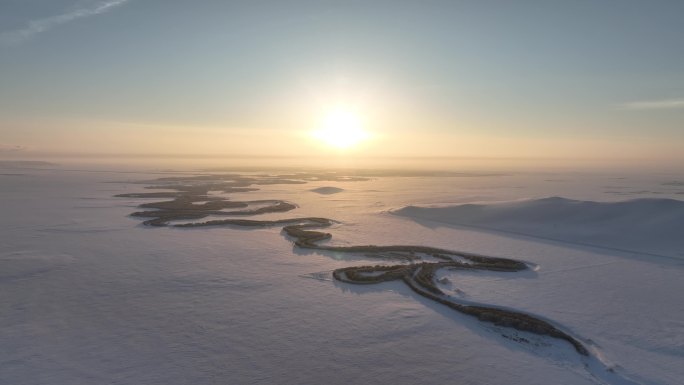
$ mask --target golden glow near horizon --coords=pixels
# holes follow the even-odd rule
[[[356,145],[368,137],[368,133],[364,130],[362,120],[358,113],[350,108],[342,107],[337,107],[328,111],[325,115],[319,129],[313,132],[313,137],[330,146],[340,149],[347,149]]]

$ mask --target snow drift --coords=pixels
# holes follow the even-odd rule
[[[455,225],[463,225],[508,232],[567,242],[661,255],[671,257],[684,258],[684,202],[672,199],[639,199],[615,202],[578,201],[557,197],[492,204],[468,204],[446,207],[427,207],[407,206],[392,213],[412,218],[419,221],[426,220]]]

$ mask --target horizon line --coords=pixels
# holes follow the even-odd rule
[[[434,155],[427,156],[415,155],[408,156],[396,155],[366,155],[344,154],[301,155],[287,154],[279,155],[257,154],[208,154],[186,153],[75,153],[49,152],[40,152],[32,153],[24,151],[11,151],[11,158],[32,158],[45,157],[76,158],[123,158],[127,157],[136,158],[176,158],[219,159],[223,158],[238,159],[260,158],[265,159],[300,159],[323,158],[329,159],[346,157],[358,159],[451,159],[478,160],[536,160],[547,159],[570,160],[647,160],[642,158],[612,157],[586,157],[582,158],[566,157],[534,156],[468,156]],[[0,159],[5,158],[2,151],[0,152]],[[5,154],[10,154],[10,152],[5,152]]]

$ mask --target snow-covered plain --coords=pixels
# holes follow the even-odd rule
[[[144,199],[114,198],[114,194],[142,192],[144,185],[128,182],[166,176],[149,172],[129,173],[26,169],[0,172],[0,346],[0,384],[342,384],[358,382],[392,384],[580,384],[617,383],[676,384],[684,382],[684,305],[680,297],[684,284],[684,260],[560,241],[391,214],[408,206],[452,206],[469,203],[487,204],[554,197],[601,202],[645,198],[683,198],[682,176],[518,173],[486,176],[382,177],[364,181],[261,186],[257,192],[228,194],[235,200],[284,199],[300,206],[290,213],[260,215],[259,219],[318,216],[340,221],[330,231],[336,244],[417,244],[520,259],[536,267],[534,271],[515,273],[440,271],[441,288],[459,299],[513,308],[546,318],[581,339],[613,373],[601,373],[602,368],[589,368],[571,347],[562,341],[496,328],[418,296],[398,281],[362,287],[328,280],[332,268],[378,263],[356,256],[295,249],[278,228],[260,229],[218,228],[148,228],[129,216]],[[342,189],[334,194],[321,194],[309,190],[331,191],[330,187]],[[673,250],[659,250],[658,254],[677,255],[676,242]]]

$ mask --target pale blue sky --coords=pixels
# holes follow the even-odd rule
[[[663,156],[684,140],[684,1],[585,0],[567,1],[374,1],[62,0],[4,0],[0,2],[0,146],[39,152],[74,152],[73,139],[83,136],[90,152],[141,152],[140,141],[151,141],[152,135],[167,134],[176,138],[220,133],[219,137],[248,141],[263,135],[287,137],[292,132],[315,126],[317,104],[347,98],[368,110],[367,129],[389,137],[419,135],[427,148],[431,139],[438,142],[498,138],[515,145],[527,140],[529,149],[557,144],[563,157],[579,151],[587,141],[617,144],[605,152],[617,156],[648,141],[647,152]],[[156,149],[152,151],[183,153],[260,152],[255,148],[230,144],[204,147],[196,140],[186,148]],[[116,148],[98,147],[97,136],[116,137]],[[383,153],[400,155],[409,150],[397,142]],[[445,145],[437,155],[453,155]],[[274,143],[267,151],[280,151]]]

